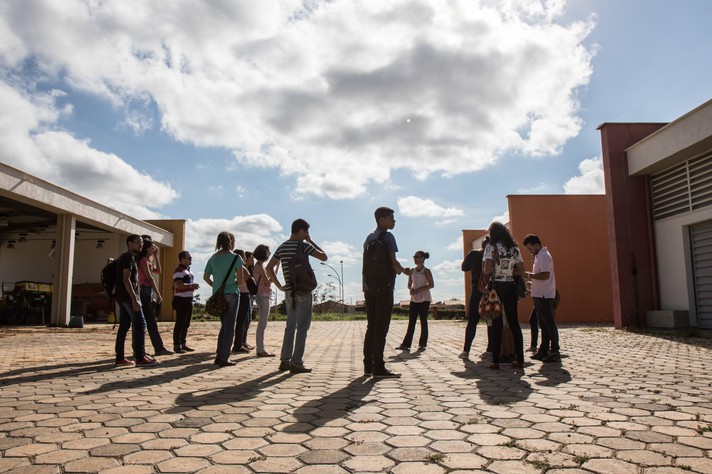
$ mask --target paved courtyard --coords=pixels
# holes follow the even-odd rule
[[[159,365],[149,368],[113,368],[114,332],[110,326],[91,326],[80,329],[0,328],[0,472],[34,473],[75,472],[139,473],[167,472],[234,473],[346,473],[385,472],[403,474],[486,472],[509,473],[712,473],[712,339],[659,337],[595,327],[562,328],[562,364],[527,363],[524,371],[489,371],[488,362],[476,356],[484,349],[484,326],[480,326],[470,362],[458,359],[464,331],[464,322],[433,321],[427,351],[407,353],[395,352],[407,323],[395,320],[388,335],[388,367],[403,374],[401,379],[374,380],[362,376],[361,346],[365,322],[315,322],[310,331],[305,362],[314,373],[294,375],[277,371],[278,360],[238,355],[236,367],[218,368],[212,364],[218,326],[213,323],[194,323],[189,334],[195,353],[161,357]],[[267,346],[277,352],[284,323],[269,322]],[[171,324],[163,324],[164,340],[170,341]]]

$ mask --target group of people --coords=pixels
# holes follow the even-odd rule
[[[481,249],[471,251],[465,258],[462,264],[462,270],[472,272],[472,289],[468,309],[468,319],[463,350],[459,357],[467,360],[480,318],[478,308],[482,295],[482,281],[491,281],[503,306],[503,317],[494,319],[488,327],[488,339],[487,350],[492,356],[491,369],[496,370],[500,368],[500,353],[505,317],[514,341],[515,360],[512,364],[513,369],[521,369],[524,365],[524,347],[522,331],[518,319],[518,302],[520,295],[516,288],[515,277],[525,278],[530,286],[530,291],[534,304],[530,320],[532,332],[532,358],[546,362],[557,362],[561,360],[558,331],[554,316],[556,300],[556,282],[552,257],[537,235],[528,234],[522,242],[534,257],[532,271],[525,271],[521,253],[508,228],[500,222],[493,222],[488,229],[488,233],[482,240]],[[541,346],[537,346],[539,324],[542,331]]]
[[[235,235],[225,231],[218,234],[214,253],[207,262],[203,279],[212,289],[212,295],[223,292],[226,305],[222,314],[214,364],[222,367],[236,365],[230,358],[231,353],[245,353],[252,350],[246,339],[251,317],[253,294],[259,310],[256,344],[257,357],[274,357],[264,346],[264,333],[267,325],[273,284],[284,293],[287,318],[280,356],[279,370],[295,374],[312,372],[304,363],[307,336],[312,317],[312,292],[296,282],[304,270],[298,267],[312,257],[323,262],[329,257],[310,237],[308,221],[297,219],[292,223],[290,237],[271,254],[269,247],[260,244],[252,253],[235,250]],[[482,278],[491,279],[503,306],[504,313],[514,338],[516,359],[512,366],[518,369],[524,365],[523,335],[518,320],[517,305],[518,295],[513,277],[520,276],[530,281],[535,307],[535,317],[542,327],[542,344],[532,357],[549,362],[560,360],[558,334],[554,317],[554,302],[556,287],[552,258],[537,236],[530,233],[523,242],[535,257],[532,272],[525,272],[521,254],[508,229],[502,223],[494,222],[489,228],[481,250],[470,252],[463,263],[463,271],[472,271],[473,290],[469,306],[464,348],[459,357],[467,359],[479,320],[478,305],[481,295],[476,283]],[[375,212],[376,229],[366,237],[364,244],[363,281],[367,318],[367,327],[363,345],[364,375],[376,378],[395,378],[401,375],[385,367],[384,354],[394,301],[396,275],[407,274],[410,297],[410,316],[407,332],[398,350],[410,350],[417,320],[422,321],[418,350],[426,350],[428,337],[427,318],[434,281],[432,273],[424,264],[429,255],[426,251],[415,251],[413,268],[403,267],[396,257],[398,247],[392,231],[396,222],[393,209],[380,206]],[[144,339],[147,328],[156,355],[173,354],[163,344],[157,326],[153,303],[161,304],[162,299],[154,277],[161,269],[156,246],[149,236],[130,235],[127,239],[127,251],[117,259],[116,299],[120,314],[116,345],[116,365],[134,365],[124,355],[124,343],[129,328],[133,326],[132,347],[137,365],[153,365],[157,361],[146,353]],[[173,335],[175,353],[193,351],[185,344],[192,311],[193,292],[199,288],[190,269],[191,257],[189,252],[183,251],[178,254],[179,264],[173,273],[174,291],[172,306],[177,312]],[[491,369],[499,369],[503,318],[496,318],[488,328],[488,350],[492,355]],[[277,273],[281,265],[282,281]]]

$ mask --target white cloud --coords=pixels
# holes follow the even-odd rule
[[[493,217],[490,223],[495,222],[499,222],[505,225],[509,223],[509,212],[508,210],[503,213],[503,214]]]
[[[559,24],[565,7],[564,0],[524,0],[453,2],[437,6],[425,0],[365,0],[358,2],[276,0],[221,2],[173,1],[169,4],[136,0],[97,2],[66,0],[60,3],[10,0],[0,3],[0,60],[8,78],[32,62],[38,81],[100,97],[124,114],[123,125],[141,134],[155,125],[177,140],[199,146],[223,147],[234,151],[236,161],[249,166],[276,168],[296,181],[297,193],[349,199],[365,193],[371,184],[386,185],[392,170],[408,169],[420,180],[433,173],[449,176],[484,169],[505,154],[553,155],[581,129],[577,91],[590,81],[593,51],[582,45],[593,27],[593,20]],[[24,148],[23,134],[3,144],[3,152]],[[32,84],[14,85],[14,89],[39,97]],[[30,153],[23,155],[39,163],[47,158]]]
[[[448,250],[462,251],[463,247],[463,240],[462,236],[459,236],[453,243],[449,244],[446,248]]]
[[[252,251],[259,244],[269,245],[273,252],[282,239],[280,235],[283,229],[277,220],[266,214],[257,214],[259,215],[236,216],[231,219],[209,219],[187,220],[186,225],[186,246],[196,255],[208,256],[213,253],[217,236],[220,232],[225,231],[233,233],[236,239],[236,248]]]
[[[239,198],[245,198],[247,195],[247,190],[245,187],[238,185],[235,189],[236,193]]]
[[[342,260],[345,265],[352,265],[356,263],[360,264],[362,257],[361,253],[355,250],[353,246],[344,242],[338,241],[333,242],[325,241],[321,246],[328,257],[327,263],[337,268]]]
[[[398,199],[398,205],[399,213],[407,217],[428,217],[441,218],[456,217],[464,215],[463,211],[457,208],[445,208],[428,199],[424,199],[413,196],[410,196]]]
[[[539,194],[554,193],[558,192],[558,188],[556,189],[550,184],[543,183],[539,183],[539,184],[531,187],[518,189],[517,192],[519,194]]]
[[[571,177],[564,185],[564,190],[565,194],[605,194],[605,184],[601,157],[594,157],[594,158],[583,160],[579,165],[580,176]]]

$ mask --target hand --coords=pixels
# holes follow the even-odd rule
[[[135,312],[139,312],[141,310],[141,306],[138,300],[136,299],[135,298],[132,302],[132,308]]]
[[[192,285],[192,289],[195,290],[199,289],[200,287],[198,283],[193,283]]]

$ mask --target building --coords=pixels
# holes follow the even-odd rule
[[[18,282],[22,282],[22,292],[38,296],[38,302],[49,301],[39,324],[46,323],[61,326],[67,325],[77,300],[73,293],[81,286],[83,294],[87,294],[87,286],[97,286],[100,280],[99,273],[109,257],[116,257],[126,249],[125,239],[129,234],[151,235],[160,248],[160,258],[165,267],[159,286],[163,294],[172,287],[172,275],[170,271],[185,243],[185,220],[168,220],[144,221],[132,217],[0,162],[0,280],[3,292],[3,309],[7,309],[13,301],[9,299]],[[161,320],[172,320],[171,304],[163,304]]]
[[[605,177],[613,300],[613,316],[616,327],[644,326],[712,328],[712,99],[670,123],[605,123],[600,126]]]
[[[532,267],[532,256],[521,243],[527,234],[532,233],[539,236],[544,246],[549,248],[554,259],[557,287],[561,295],[561,302],[557,312],[557,321],[565,323],[612,323],[612,305],[610,263],[608,259],[608,233],[606,223],[606,200],[604,195],[508,195],[507,199],[510,219],[508,226],[514,238],[520,245],[525,268],[530,271]],[[465,256],[471,249],[478,249],[487,230],[463,230],[463,251]],[[527,322],[533,305],[531,298],[524,298],[518,305],[519,321]],[[468,271],[465,275],[466,297],[468,301],[471,293],[471,278]]]

